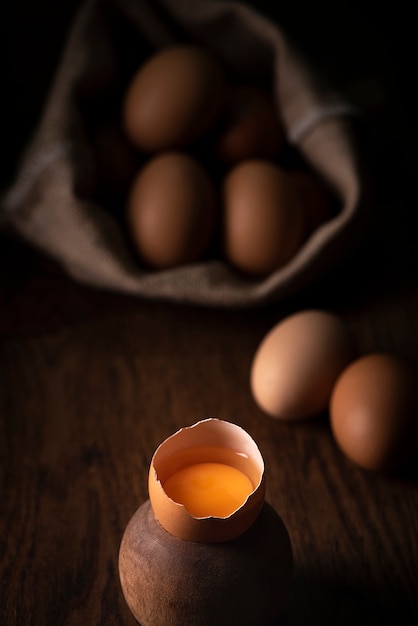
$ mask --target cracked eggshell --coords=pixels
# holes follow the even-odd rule
[[[174,536],[188,541],[212,543],[228,541],[239,536],[251,527],[259,515],[264,504],[265,490],[265,475],[263,458],[255,442],[245,430],[235,424],[215,418],[209,418],[181,429],[162,442],[152,457],[149,474],[149,496],[154,515],[164,529]],[[253,490],[242,505],[227,517],[196,517],[189,513],[183,504],[173,501],[166,493],[163,486],[166,479],[185,465],[185,461],[179,461],[180,456],[187,460],[193,458],[193,450],[202,446],[215,451],[215,458],[205,458],[201,461],[225,462],[232,465],[246,474],[254,486]],[[200,462],[194,459],[193,463]]]

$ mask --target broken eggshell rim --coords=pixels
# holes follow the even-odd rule
[[[148,480],[149,496],[154,515],[164,529],[172,535],[187,541],[213,543],[231,540],[242,534],[254,524],[263,507],[265,494],[265,478],[264,461],[260,451],[253,438],[241,427],[231,422],[211,417],[182,428],[164,440],[155,451],[151,461]],[[165,492],[161,478],[161,468],[168,457],[181,450],[200,446],[212,445],[231,449],[248,457],[256,475],[250,477],[255,486],[245,500],[233,513],[225,517],[208,516],[204,517],[194,517],[183,504],[174,501]]]

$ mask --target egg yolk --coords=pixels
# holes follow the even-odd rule
[[[226,464],[213,462],[204,462],[188,466],[172,474],[164,483],[164,489],[167,495],[174,501],[184,505],[188,512],[195,517],[226,517],[230,515],[240,507],[252,492],[254,488],[248,476],[236,468]]]

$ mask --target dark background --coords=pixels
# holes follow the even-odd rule
[[[346,89],[379,118],[381,137],[396,151],[399,141],[413,160],[417,124],[415,120],[417,111],[414,19],[401,3],[390,3],[385,9],[382,3],[361,2],[361,8],[355,8],[352,3],[339,1],[331,4],[320,2],[275,2],[263,0],[251,3],[272,16],[291,34],[296,42],[336,87]],[[74,16],[82,0],[66,0],[62,2],[19,0],[6,0],[2,5],[0,24],[0,49],[2,86],[1,109],[1,135],[2,167],[0,173],[0,189],[6,188],[13,179],[22,149],[27,142],[38,120]]]

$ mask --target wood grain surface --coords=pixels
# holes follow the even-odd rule
[[[376,209],[367,238],[348,260],[309,289],[286,302],[251,310],[220,310],[141,300],[89,289],[70,280],[53,262],[20,242],[0,234],[0,626],[134,626],[136,622],[123,599],[118,572],[118,552],[124,530],[133,513],[147,498],[147,474],[152,453],[162,440],[177,429],[211,415],[241,424],[257,441],[267,466],[267,500],[283,519],[291,539],[295,560],[291,596],[281,626],[365,626],[370,624],[412,626],[418,625],[418,459],[396,475],[386,476],[363,471],[344,458],[331,437],[327,414],[292,426],[267,417],[256,406],[249,390],[249,369],[255,349],[266,332],[289,313],[316,306],[340,314],[353,331],[360,351],[384,350],[418,360],[418,266],[413,215],[416,211],[416,140],[410,132],[416,122],[411,76],[406,61],[411,49],[412,26],[397,13],[398,48],[392,44],[392,9],[378,47],[371,46],[366,71],[376,70],[375,61],[380,60],[392,87],[389,96],[392,117],[380,131],[376,163]],[[67,2],[63,19],[55,20],[48,0],[36,5],[37,20],[49,20],[49,41],[31,19],[22,20],[20,8],[29,7],[29,2],[9,3],[6,24],[10,31],[7,61],[11,84],[6,123],[9,140],[7,167],[2,173],[2,185],[10,181],[20,149],[29,136],[42,105],[46,90],[75,2]],[[355,76],[371,33],[376,31],[376,11],[370,9],[365,23],[353,13],[343,39],[357,54],[346,50],[346,66]],[[321,59],[336,79],[341,73],[339,57],[329,52],[340,42],[339,32],[317,17],[316,23],[323,26],[324,38],[310,37]],[[363,26],[363,39],[351,36],[354,22]],[[345,19],[345,12],[336,5],[334,18]],[[20,43],[27,40],[32,42],[33,56]],[[405,155],[401,139],[413,150]],[[318,6],[311,5],[309,16],[313,18]],[[309,17],[303,27],[307,32],[312,22]],[[301,26],[298,9],[295,24]]]

